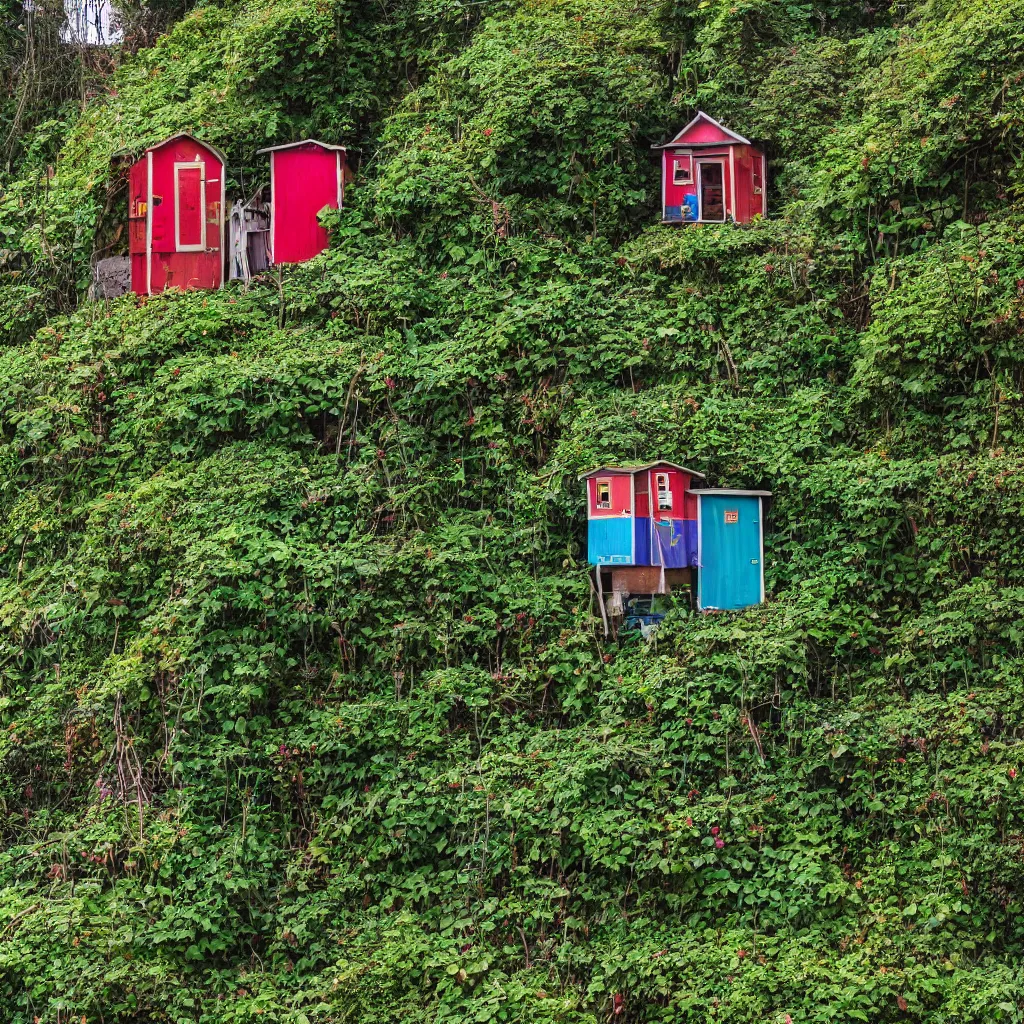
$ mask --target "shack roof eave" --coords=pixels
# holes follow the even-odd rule
[[[704,474],[681,465],[665,460],[659,460],[642,464],[604,465],[578,475],[577,480],[588,479],[601,473],[606,472],[632,474],[652,469],[656,467],[666,466],[694,477],[705,480]]]
[[[752,490],[720,488],[705,488],[701,489],[692,489],[688,492],[695,495],[718,496],[749,496],[768,497],[772,496],[772,492],[765,490]]]
[[[288,143],[262,148],[256,151],[258,155],[295,148],[304,145],[315,145],[330,151],[347,152],[346,147],[338,145],[330,144],[310,138]]]
[[[663,149],[675,147],[716,145],[730,145],[741,144],[752,145],[751,140],[740,134],[726,127],[719,122],[702,111],[698,110],[696,116],[670,140],[665,143],[652,145],[651,149]],[[686,134],[701,121],[711,124],[730,138],[712,143],[686,143],[681,141]]]

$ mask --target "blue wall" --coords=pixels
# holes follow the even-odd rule
[[[645,517],[634,517],[634,529],[635,545],[634,564],[641,566],[651,565],[651,550],[650,519]]]
[[[592,519],[588,520],[588,561],[593,565],[614,564],[630,565],[633,561],[634,518],[629,516]]]
[[[700,564],[698,582],[698,606],[703,609],[735,609],[759,604],[762,600],[763,552],[761,542],[761,499],[755,496],[700,495],[699,500],[700,544]],[[736,513],[738,522],[726,522],[726,513]]]
[[[664,553],[666,568],[685,568],[697,565],[697,520],[671,520],[658,522],[651,520],[651,565],[661,565],[661,554]],[[657,539],[659,533],[661,538],[660,548]]]

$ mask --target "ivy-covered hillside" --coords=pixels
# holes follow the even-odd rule
[[[14,1024],[342,1024],[520,1022],[524,1024],[1022,1022],[1024,1015],[1024,0],[504,0],[215,0],[137,8],[124,47],[101,53],[60,43],[55,0],[3,8],[0,110],[0,1020]],[[347,144],[356,167],[326,255],[240,288],[89,302],[91,262],[126,249],[123,156],[187,130],[228,153],[230,194],[250,193],[268,173],[259,147],[311,136]],[[766,604],[742,613],[696,614],[680,600],[651,643],[605,639],[588,580],[581,473],[606,461],[662,458],[695,467],[715,486],[769,489]],[[661,227],[657,144],[700,110],[769,147],[769,218],[746,226]]]

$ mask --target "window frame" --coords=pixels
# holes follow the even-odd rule
[[[685,166],[677,159],[673,157],[673,174],[672,178],[673,184],[678,186],[693,184],[692,164],[689,160]],[[685,178],[680,176],[685,173]]]
[[[611,510],[612,506],[612,483],[611,478],[598,478],[595,482],[595,507],[599,510]],[[601,496],[601,491],[603,486],[607,489],[607,500],[602,503]]]
[[[655,472],[655,489],[657,508],[658,512],[673,510],[673,496],[671,488],[671,480],[669,472]],[[664,489],[662,486],[662,480],[664,480]]]
[[[175,252],[204,252],[207,248],[207,224],[205,163],[199,160],[194,161],[175,162],[173,166],[174,194],[174,230]],[[195,243],[182,244],[181,239],[181,171],[197,171],[199,176],[198,207],[200,230],[200,240]]]

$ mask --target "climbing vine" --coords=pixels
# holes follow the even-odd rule
[[[197,5],[150,45],[117,55],[103,91],[55,126],[26,129],[0,199],[0,755],[0,1005],[11,1022],[447,1021],[1019,1021],[1021,1017],[1024,683],[1021,413],[1020,4],[931,1],[869,11],[844,4],[391,2],[374,5],[256,0]],[[115,153],[187,128],[227,150],[232,189],[258,179],[257,145],[307,135],[344,140],[360,164],[324,256],[243,288],[85,302],[90,260],[115,236],[119,198]],[[579,474],[602,462],[659,457],[700,468],[714,485],[769,488],[765,604],[741,613],[699,615],[675,605],[651,643],[605,640],[590,600]],[[771,146],[768,221],[681,231],[656,225],[660,186],[647,150],[699,106]]]

